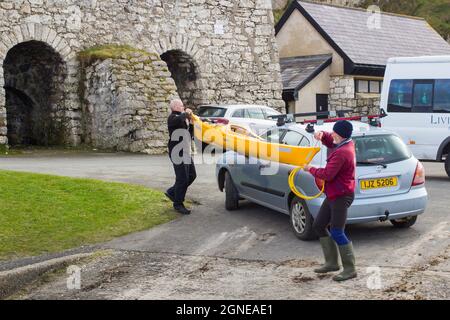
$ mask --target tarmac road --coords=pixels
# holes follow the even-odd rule
[[[448,298],[450,290],[450,269],[448,257],[450,245],[450,181],[440,163],[425,163],[430,201],[426,212],[411,229],[403,230],[394,229],[389,222],[348,226],[349,237],[353,240],[357,257],[360,277],[345,284],[333,284],[329,277],[321,278],[315,276],[311,269],[322,260],[318,242],[301,242],[291,233],[288,216],[245,202],[239,211],[227,212],[224,208],[224,195],[218,190],[214,175],[214,165],[197,164],[198,179],[189,191],[188,197],[199,203],[195,206],[192,214],[153,229],[113,240],[103,246],[110,254],[83,267],[83,287],[90,290],[67,291],[64,276],[30,289],[23,297],[40,299],[53,298],[123,298],[127,299],[146,298],[156,299],[225,298],[295,298],[299,299],[322,298]],[[27,171],[141,184],[164,191],[173,181],[174,173],[166,156],[153,156],[122,154],[55,152],[40,152],[12,158],[0,158],[0,169]],[[369,290],[366,285],[380,271],[382,289]]]

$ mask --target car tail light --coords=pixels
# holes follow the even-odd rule
[[[414,177],[412,184],[412,186],[416,186],[421,185],[425,183],[425,171],[424,167],[420,161],[418,161]]]
[[[214,122],[218,124],[223,124],[227,125],[229,122],[229,120],[224,118],[216,118],[218,119],[214,119]]]
[[[315,182],[317,187],[318,187],[319,190],[322,190],[324,186],[324,180],[316,178],[315,177]]]

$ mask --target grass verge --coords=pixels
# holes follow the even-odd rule
[[[0,260],[4,260],[60,251],[75,247],[107,241],[115,237],[121,236],[132,232],[144,230],[169,221],[177,217],[163,193],[141,186],[118,183],[111,183],[87,179],[78,179],[37,174],[6,171],[0,170]]]

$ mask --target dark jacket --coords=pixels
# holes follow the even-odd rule
[[[172,112],[169,116],[167,121],[169,134],[169,140],[168,144],[169,154],[170,154],[175,146],[180,143],[186,143],[186,147],[190,150],[191,142],[191,138],[186,141],[182,137],[172,140],[174,132],[179,129],[188,131],[183,134],[189,134],[189,137],[191,137],[193,129],[192,125],[189,125],[187,119],[187,114],[183,112],[184,113],[176,112]],[[179,154],[182,155],[182,153]]]
[[[334,200],[339,197],[353,194],[355,190],[355,180],[356,162],[355,147],[353,141],[349,140],[344,142],[338,146],[333,143],[333,139],[330,133],[324,132],[322,143],[331,150],[327,160],[327,164],[325,168],[311,168],[310,173],[315,177],[326,181],[325,188],[325,194],[330,200]]]

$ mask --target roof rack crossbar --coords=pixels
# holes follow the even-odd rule
[[[286,118],[289,116],[296,118],[299,117],[323,116],[334,117],[344,117],[345,114],[353,112],[353,110],[349,109],[345,110],[327,111],[320,112],[316,112],[300,113],[289,114],[275,115],[269,116],[269,118],[276,119],[282,118]]]
[[[329,118],[313,120],[302,120],[297,123],[304,124],[320,124],[325,123],[336,122],[340,120],[357,121],[371,123],[375,120],[383,118],[388,116],[382,108],[379,115],[366,115],[345,117],[345,113],[353,112],[353,110],[339,110],[335,111],[315,112],[306,113],[284,114],[280,115],[270,116],[269,117],[277,120],[277,125],[282,126],[286,123],[290,122],[294,122],[297,117],[323,116],[328,116]]]

